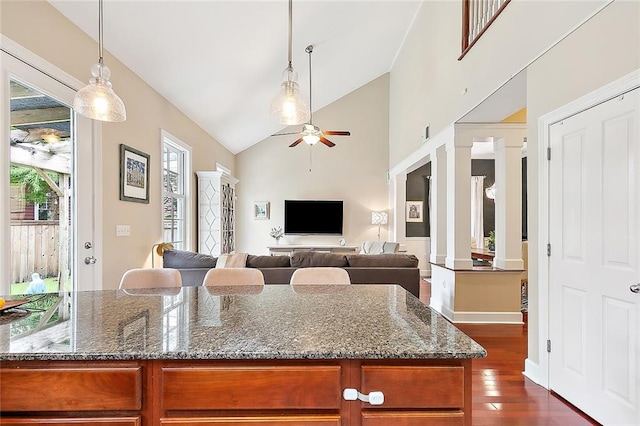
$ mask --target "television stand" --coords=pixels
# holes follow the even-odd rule
[[[359,252],[360,246],[338,245],[327,245],[320,244],[316,245],[284,245],[268,246],[270,255],[290,255],[297,251],[315,251],[339,253],[349,253],[354,254]]]

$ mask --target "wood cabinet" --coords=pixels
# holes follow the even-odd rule
[[[31,361],[3,362],[0,372],[0,425],[58,425],[63,424],[84,425],[93,424],[123,426],[169,425],[256,426],[456,426],[471,425],[471,360],[328,360],[148,360],[109,362],[75,361],[46,363]],[[376,406],[360,401],[346,401],[342,395],[344,388],[354,388],[364,394],[374,391],[384,392],[384,404]]]

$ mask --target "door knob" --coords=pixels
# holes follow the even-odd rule
[[[94,264],[98,261],[97,260],[95,257],[91,256],[84,258],[84,263],[88,265]]]
[[[640,293],[640,284],[630,285],[630,291],[634,293]]]

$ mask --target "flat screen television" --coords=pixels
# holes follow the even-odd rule
[[[343,231],[343,201],[319,200],[285,200],[284,211],[284,230],[285,234],[294,235],[342,235]]]

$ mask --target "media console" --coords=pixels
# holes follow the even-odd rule
[[[297,251],[318,251],[340,253],[358,253],[361,246],[324,245],[320,244],[318,245],[282,245],[270,246],[268,247],[270,255],[289,255]]]

